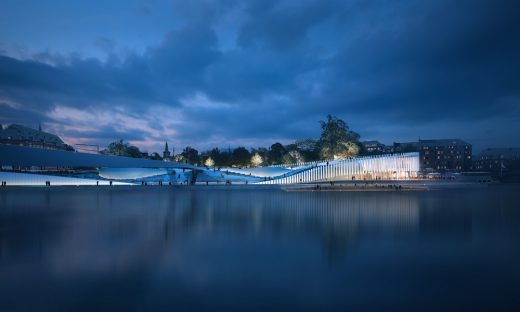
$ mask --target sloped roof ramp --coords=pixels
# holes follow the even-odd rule
[[[189,164],[174,162],[168,162],[153,160],[118,156],[73,152],[57,150],[51,150],[12,145],[0,145],[0,166],[17,166],[28,167],[32,166],[65,167],[101,167],[124,168],[175,168],[194,169],[195,167]]]

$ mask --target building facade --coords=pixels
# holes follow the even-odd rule
[[[505,179],[518,179],[520,176],[520,148],[487,148],[475,157],[473,167],[475,171],[480,171],[489,172],[494,178]]]
[[[464,171],[468,171],[472,169],[472,145],[460,139],[440,139],[422,140],[420,139],[416,142],[394,143],[394,152],[407,152],[418,151],[420,156],[421,171],[428,172],[436,171],[437,172],[456,171],[460,172]]]
[[[291,172],[260,182],[258,184],[292,184],[305,183],[328,182],[357,181],[378,181],[409,180],[416,179],[420,168],[419,159],[419,153],[416,152],[412,153],[402,153],[383,155],[378,155],[358,157],[346,159],[326,161],[320,161],[312,163],[304,164],[294,167]]]
[[[364,150],[367,154],[380,154],[385,153],[386,149],[386,146],[378,141],[374,141],[365,141],[361,142],[361,144]]]

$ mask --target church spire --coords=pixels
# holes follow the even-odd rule
[[[163,152],[163,158],[169,158],[170,156],[170,152],[169,150],[167,140],[165,143],[165,148]]]

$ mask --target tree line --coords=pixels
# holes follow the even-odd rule
[[[249,149],[242,147],[226,150],[215,148],[200,153],[194,148],[190,146],[185,147],[180,153],[166,160],[182,162],[210,167],[228,167],[235,166],[240,167],[273,165],[354,157],[361,153],[360,135],[349,128],[345,121],[335,116],[328,114],[325,121],[320,121],[321,134],[319,139],[308,138],[286,145],[276,142],[267,148],[263,147]],[[147,154],[142,152],[136,147],[120,140],[110,144],[102,153],[112,155],[163,160],[158,153]]]

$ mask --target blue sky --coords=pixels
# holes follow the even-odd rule
[[[44,129],[58,134],[70,143],[90,143],[104,145],[121,137],[148,151],[160,151],[166,139],[178,151],[188,144],[202,150],[215,146],[265,146],[277,141],[286,143],[303,138],[319,136],[319,123],[329,112],[342,118],[365,139],[375,139],[388,143],[426,138],[461,138],[473,143],[477,151],[485,147],[520,146],[520,18],[520,6],[517,1],[444,0],[426,1],[317,0],[291,1],[252,0],[248,1],[58,1],[0,0],[0,124],[19,123],[35,127],[41,122]]]

